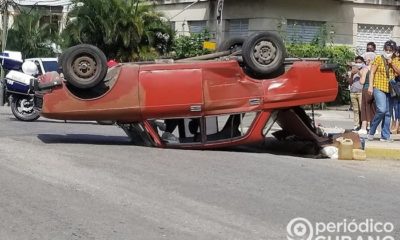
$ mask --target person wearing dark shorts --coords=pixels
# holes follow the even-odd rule
[[[360,108],[361,114],[361,127],[359,131],[358,130],[358,134],[362,135],[366,135],[368,133],[367,128],[368,128],[370,123],[374,117],[376,110],[374,99],[372,95],[368,93],[369,84],[370,68],[371,65],[375,58],[375,54],[370,53],[365,55],[366,59],[365,60],[366,65],[363,65],[359,72],[360,78],[360,83],[363,84],[362,94],[361,109]]]
[[[367,128],[368,128],[370,123],[374,117],[376,110],[375,104],[373,96],[368,93],[369,82],[368,78],[370,73],[369,70],[367,74],[367,79],[364,85],[362,92],[361,113],[361,120],[362,124],[361,129],[357,132],[360,134],[366,134],[368,133]]]

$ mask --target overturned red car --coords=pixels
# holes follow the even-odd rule
[[[317,59],[285,59],[285,51],[283,43],[274,33],[257,33],[247,38],[239,52],[226,51],[221,54],[219,58],[211,60],[188,59],[179,61],[163,61],[155,63],[122,63],[108,69],[105,55],[93,45],[79,45],[68,49],[60,58],[63,74],[51,73],[44,75],[35,85],[35,106],[43,117],[66,120],[78,120],[113,121],[125,131],[134,144],[149,146],[192,148],[200,149],[225,147],[265,141],[265,136],[276,121],[284,129],[294,134],[301,132],[303,138],[321,143],[326,140],[317,136],[310,119],[299,106],[332,101],[337,97],[338,87],[334,71],[335,65],[326,63]]]

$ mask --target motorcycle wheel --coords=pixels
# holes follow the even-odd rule
[[[28,122],[37,120],[40,116],[38,112],[34,110],[33,98],[28,96],[13,96],[12,95],[10,104],[12,113],[18,120],[23,121],[28,121]]]

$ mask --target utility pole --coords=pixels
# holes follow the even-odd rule
[[[1,10],[3,18],[2,21],[2,49],[1,47],[2,52],[3,54],[6,48],[7,35],[8,27],[8,12],[9,0],[3,0],[1,3]],[[0,80],[1,81],[0,86],[0,106],[4,106],[5,89],[4,84],[4,76],[5,74],[2,63],[1,65]]]
[[[216,17],[217,18],[216,21],[217,24],[216,29],[216,39],[218,46],[221,45],[223,37],[222,35],[223,33],[223,16],[224,0],[218,0],[217,5],[217,7],[216,12],[217,10]]]

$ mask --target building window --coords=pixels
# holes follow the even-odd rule
[[[310,43],[314,41],[318,38],[318,36],[322,34],[323,27],[325,26],[325,22],[318,21],[296,20],[287,20],[287,42],[291,42]]]
[[[170,27],[173,33],[174,32],[176,31],[176,23],[174,21],[170,21],[170,23],[169,21]]]
[[[380,53],[383,51],[383,47],[384,43],[392,38],[393,28],[395,28],[391,25],[380,25],[362,24],[358,24],[357,38],[356,49],[357,54],[362,55],[366,50],[366,46],[368,42],[375,42],[377,52]]]
[[[33,10],[39,12],[41,16],[39,24],[40,26],[49,25],[49,29],[50,33],[58,33],[60,28],[60,25],[63,13],[63,6],[52,6],[32,5],[26,5],[18,7],[22,10],[29,12]]]
[[[50,29],[49,29],[51,33],[57,33],[59,32],[60,24],[62,16],[54,14],[55,15],[45,15],[41,17],[40,22],[40,26],[49,25]]]
[[[249,19],[232,19],[227,21],[227,30],[229,37],[247,36],[249,31]]]
[[[188,24],[189,28],[189,32],[192,33],[200,33],[206,30],[207,21],[189,21]]]

